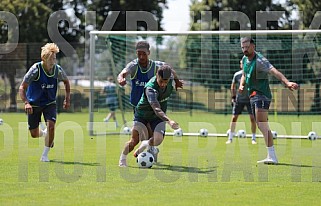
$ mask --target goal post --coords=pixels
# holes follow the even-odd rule
[[[242,31],[191,31],[179,32],[157,31],[90,31],[90,66],[89,70],[90,76],[89,109],[89,135],[98,135],[94,125],[102,121],[102,117],[108,112],[108,108],[99,101],[100,96],[96,94],[100,86],[98,82],[104,81],[107,76],[113,76],[115,80],[122,69],[131,61],[136,58],[135,43],[140,40],[147,40],[151,46],[150,59],[163,61],[173,66],[180,78],[184,80],[184,89],[175,91],[169,101],[168,113],[181,116],[192,121],[194,117],[204,113],[209,114],[220,114],[231,115],[230,96],[230,86],[234,72],[239,71],[239,62],[243,55],[240,46],[240,37],[251,36],[256,41],[256,51],[261,53],[278,69],[289,79],[301,84],[300,92],[290,93],[283,87],[279,81],[272,77],[270,79],[270,84],[274,98],[271,104],[270,111],[277,120],[277,115],[300,115],[313,113],[313,104],[319,100],[315,99],[315,86],[316,78],[320,81],[321,30],[244,30]],[[130,80],[128,77],[126,86],[121,87],[117,84],[119,108],[116,113],[119,122],[124,125],[133,119],[133,109],[129,102],[130,87]],[[106,134],[119,132],[122,127],[109,130],[106,125]],[[224,133],[229,128],[224,128],[225,131],[218,131],[217,134]],[[210,122],[211,118],[203,120]],[[305,99],[314,100],[309,102]]]

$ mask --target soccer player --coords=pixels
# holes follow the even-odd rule
[[[242,78],[242,73],[243,65],[241,60],[240,62],[240,70],[235,73],[232,80],[231,87],[231,94],[232,98],[231,99],[233,109],[232,110],[232,115],[228,137],[226,144],[228,144],[232,143],[233,136],[235,135],[235,130],[236,124],[238,117],[242,112],[242,111],[246,106],[250,119],[251,123],[252,139],[252,144],[257,144],[256,139],[256,123],[252,111],[250,103],[250,100],[247,92],[239,93],[238,90],[240,84],[241,76]]]
[[[115,113],[116,108],[117,110],[118,104],[116,89],[116,85],[115,85],[113,77],[110,77],[109,76],[107,85],[104,87],[103,94],[104,92],[107,96],[106,97],[106,104],[110,111],[104,119],[104,122],[108,122],[112,117],[115,122],[117,128],[118,126],[118,124]]]
[[[149,59],[150,51],[150,44],[146,41],[139,41],[136,45],[136,52],[137,58],[128,63],[124,69],[119,73],[118,78],[118,83],[122,86],[126,85],[126,76],[130,75],[131,83],[131,87],[130,102],[134,109],[135,108],[141,97],[143,93],[145,85],[151,78],[155,76],[157,69],[161,66],[165,64],[165,62],[159,61],[154,61]],[[132,132],[131,139],[126,143],[124,148],[120,156],[119,162],[119,166],[123,167],[127,167],[127,155],[133,150],[140,140],[140,136],[138,130],[133,129]],[[178,79],[175,70],[171,70],[174,76],[175,88],[182,88],[183,82]],[[158,148],[151,147],[149,152],[153,154],[156,162],[157,162],[157,155],[159,151]],[[149,132],[151,136],[150,126],[148,124]]]
[[[54,145],[55,125],[57,113],[56,108],[56,99],[57,89],[59,81],[63,81],[65,88],[65,98],[63,104],[63,109],[68,109],[70,106],[70,84],[67,76],[64,70],[56,62],[56,54],[60,51],[57,45],[53,43],[48,43],[41,48],[41,61],[34,64],[25,75],[19,89],[19,94],[25,105],[25,111],[28,115],[28,124],[30,133],[33,138],[37,138],[41,136],[45,136],[45,145],[40,161],[45,162],[49,162],[48,153],[50,149]],[[43,130],[39,130],[39,124],[41,121],[41,115],[43,115],[47,125],[47,129]]]
[[[172,81],[173,81],[172,76],[171,67],[168,65],[164,65],[158,69],[156,76],[151,79],[145,86],[143,94],[135,109],[134,130],[138,124],[147,126],[148,122],[150,124],[153,134],[153,135],[150,139],[142,141],[140,146],[136,150],[133,155],[136,157],[143,151],[147,148],[148,149],[153,146],[159,146],[163,141],[165,133],[165,123],[168,123],[172,129],[178,129],[179,127],[178,123],[171,119],[166,115],[167,106],[167,102],[173,90]]]
[[[299,88],[298,84],[290,81],[279,71],[263,56],[255,50],[255,43],[253,39],[249,37],[242,37],[241,40],[241,48],[244,55],[242,59],[243,65],[243,72],[239,89],[240,93],[244,92],[245,84],[246,86],[250,97],[250,101],[257,125],[259,129],[262,133],[264,137],[267,148],[268,153],[266,158],[256,162],[258,163],[273,164],[277,164],[278,162],[274,147],[272,134],[268,122],[268,112],[272,96],[269,84],[268,78],[268,74],[271,74],[283,83],[285,87],[293,91]]]

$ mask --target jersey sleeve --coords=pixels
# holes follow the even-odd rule
[[[237,73],[234,73],[232,80],[232,84],[236,84],[237,83],[236,79]]]
[[[135,75],[138,62],[137,64],[137,60],[132,60],[134,61],[129,62],[124,69],[125,71],[131,75],[132,78],[134,75]]]
[[[30,84],[33,81],[37,79],[39,75],[39,67],[38,69],[37,64],[33,64],[35,65],[31,66],[27,73],[25,75],[23,79],[23,82],[28,83],[26,84]]]
[[[273,66],[268,60],[268,59],[262,56],[258,58],[257,57],[256,68],[259,72],[260,71],[267,73],[273,68]]]
[[[68,80],[68,79],[66,72],[61,68],[63,67],[58,66],[58,80],[61,81]]]
[[[147,99],[150,104],[157,102],[158,102],[157,97],[158,97],[158,93],[155,89],[148,87],[145,89],[145,92]]]

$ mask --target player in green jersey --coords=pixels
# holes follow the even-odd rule
[[[271,91],[269,86],[268,75],[271,74],[283,83],[285,87],[291,90],[295,90],[299,88],[298,84],[290,81],[279,71],[263,56],[259,53],[255,51],[255,44],[253,39],[249,37],[245,37],[241,39],[241,48],[244,55],[242,59],[243,65],[243,73],[239,89],[240,93],[244,92],[245,84],[249,93],[252,110],[258,127],[262,133],[264,137],[268,152],[267,157],[262,160],[256,162],[258,163],[273,164],[277,164],[278,162],[275,152],[274,147],[272,134],[268,122],[268,112],[270,104],[272,97]]]

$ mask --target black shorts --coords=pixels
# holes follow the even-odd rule
[[[28,122],[29,130],[31,130],[36,128],[39,126],[39,122],[41,122],[41,115],[43,114],[45,122],[46,121],[50,120],[51,121],[56,122],[56,118],[57,114],[56,104],[51,104],[43,107],[33,107],[33,112],[32,114],[28,114]]]
[[[134,127],[140,134],[140,131],[143,132],[142,134],[146,133],[147,129],[147,124],[150,124],[151,129],[154,133],[154,131],[161,133],[164,137],[165,135],[165,125],[166,123],[160,119],[159,118],[151,120],[146,120],[142,118],[134,117]],[[149,139],[149,137],[145,137],[142,139]]]
[[[248,114],[251,114],[249,115],[253,114],[253,113],[250,102],[239,102],[237,101],[234,105],[232,110],[232,114],[234,115],[238,115],[242,114],[242,112],[245,106],[247,108]]]

